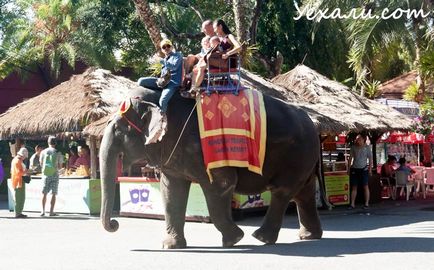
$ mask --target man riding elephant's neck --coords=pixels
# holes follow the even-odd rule
[[[141,121],[136,125],[142,130],[140,131],[144,146],[144,151],[147,161],[150,166],[157,166],[161,168],[170,163],[177,162],[172,156],[177,154],[175,151],[177,147],[175,142],[181,137],[193,135],[190,130],[196,130],[192,127],[197,124],[197,117],[194,112],[191,118],[185,127],[184,133],[182,131],[189,115],[194,107],[194,100],[187,100],[176,94],[171,99],[167,112],[167,129],[163,131],[163,136],[160,135],[161,129],[160,125],[162,116],[157,105],[161,95],[160,91],[151,90],[143,88],[139,88],[131,93],[130,97],[132,106],[136,112],[133,113],[141,117],[135,121]]]

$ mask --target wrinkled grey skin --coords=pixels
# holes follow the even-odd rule
[[[263,96],[267,114],[267,144],[262,176],[251,172],[244,168],[228,167],[212,170],[213,182],[210,182],[204,166],[198,128],[196,111],[194,112],[174,153],[167,165],[162,166],[161,191],[165,207],[167,237],[163,242],[163,248],[183,248],[187,246],[184,233],[185,214],[191,180],[197,181],[203,190],[211,219],[216,227],[222,234],[222,243],[225,248],[235,245],[244,235],[243,231],[233,222],[231,214],[231,200],[234,192],[245,194],[258,194],[267,190],[271,190],[271,202],[261,227],[253,233],[254,237],[268,245],[276,242],[286,208],[291,200],[296,201],[300,226],[299,239],[318,239],[322,237],[322,230],[315,202],[315,176],[318,171],[319,147],[319,138],[312,122],[306,113],[300,109],[268,96]],[[102,186],[102,197],[101,220],[106,231],[114,232],[120,227],[116,220],[111,219],[114,200],[117,155],[124,152],[124,167],[138,160],[145,159],[152,165],[160,165],[166,162],[181,132],[183,126],[196,101],[181,98],[177,93],[170,101],[168,113],[168,131],[161,142],[144,146],[144,141],[160,116],[157,107],[160,92],[139,88],[132,90],[131,97],[137,97],[150,103],[142,103],[137,99],[132,99],[137,115],[132,121],[138,121],[143,114],[143,123],[138,125],[144,128],[144,137],[119,116],[115,116],[107,125],[100,148],[100,163]]]

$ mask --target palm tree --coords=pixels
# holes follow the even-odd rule
[[[161,38],[160,29],[157,24],[153,11],[151,9],[149,4],[147,0],[133,0],[134,4],[135,4],[136,10],[140,18],[144,24],[147,31],[157,51],[161,52],[160,46],[159,45],[162,39]]]
[[[20,8],[34,14],[33,18],[23,17],[15,18],[5,32],[2,47],[5,57],[0,63],[0,73],[3,78],[11,72],[21,67],[25,69],[29,67],[36,61],[39,70],[43,70],[42,66],[48,63],[55,79],[58,76],[62,60],[65,60],[70,66],[74,66],[76,58],[76,50],[71,42],[71,33],[74,27],[75,8],[71,1],[54,0],[36,1],[29,0],[20,2]],[[49,74],[43,74],[46,80],[47,86],[51,86],[52,81]]]
[[[395,41],[402,43],[406,50],[412,55],[414,55],[414,66],[419,67],[421,52],[426,49],[426,42],[424,42],[424,32],[430,25],[429,20],[423,20],[419,17],[413,16],[408,19],[405,14],[398,18],[389,19],[385,20],[381,18],[360,19],[349,18],[345,20],[345,26],[351,46],[348,56],[348,62],[355,73],[358,84],[361,85],[367,81],[372,81],[371,74],[372,65],[375,58],[375,53],[379,48],[384,49]],[[387,9],[392,12],[398,9],[405,10],[418,10],[423,9],[426,13],[432,6],[431,2],[426,0],[410,0],[406,1],[398,0],[383,1],[379,0],[371,1],[359,1],[359,4],[349,0],[340,1],[342,0],[307,0],[304,4],[303,8],[311,8],[316,11],[329,9],[330,11],[336,8],[340,8],[343,14],[348,14],[352,8],[359,14],[364,11],[369,12],[374,15],[379,15],[383,10]],[[423,75],[419,85],[421,91],[424,91],[424,84]],[[362,88],[361,95],[364,95],[363,86]]]
[[[236,28],[236,34],[239,40],[242,45],[242,51],[240,52],[241,60],[241,65],[246,68],[250,68],[253,64],[253,54],[257,52],[256,37],[257,26],[260,14],[260,9],[262,5],[262,0],[232,0],[232,6]]]

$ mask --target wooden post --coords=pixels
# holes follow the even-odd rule
[[[91,179],[96,179],[97,177],[97,173],[98,159],[97,155],[98,155],[97,151],[97,147],[96,145],[97,141],[96,136],[91,135],[90,138],[90,142],[89,140],[90,146],[89,144],[90,149],[91,167]]]
[[[377,162],[377,157],[376,153],[377,153],[376,143],[381,136],[382,134],[382,132],[378,131],[373,131],[368,134],[368,135],[372,145],[373,166],[372,170],[373,174],[377,174],[377,166],[378,160]]]

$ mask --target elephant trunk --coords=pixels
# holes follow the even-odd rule
[[[107,231],[111,232],[115,232],[119,227],[119,222],[111,218],[114,204],[115,190],[115,181],[117,174],[117,159],[120,151],[118,151],[116,145],[113,140],[114,135],[111,130],[109,125],[106,129],[101,144],[99,156],[101,179],[102,200],[101,207],[101,220],[104,227]]]

